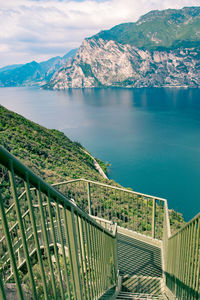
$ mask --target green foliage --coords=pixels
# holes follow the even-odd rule
[[[73,142],[62,133],[57,130],[50,130],[28,120],[19,115],[8,110],[1,106],[0,107],[0,129],[1,145],[8,150],[25,164],[49,183],[53,183],[65,180],[83,177],[89,179],[104,181],[101,175],[97,171],[90,157],[83,151],[83,147],[77,142]],[[101,166],[104,166],[103,162],[101,162]],[[0,172],[3,172],[1,168]]]
[[[98,163],[106,175],[108,170],[108,168],[112,165],[110,163],[106,162],[105,163],[101,160],[96,158],[95,159]]]
[[[171,9],[160,11],[152,11],[143,16],[135,23],[127,23],[118,25],[108,30],[102,31],[93,37],[97,38],[101,38],[105,40],[113,40],[123,44],[129,44],[139,48],[150,50],[161,50],[161,48],[172,49],[179,47],[199,47],[200,37],[199,31],[200,25],[200,7],[189,7],[178,10]]]

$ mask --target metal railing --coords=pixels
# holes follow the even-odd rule
[[[2,223],[0,223],[0,258],[2,262],[0,266],[0,278],[1,298],[5,298],[4,287],[6,282],[16,282],[18,293],[23,300],[22,282],[31,288],[33,296],[40,298],[41,294],[46,299],[96,299],[117,282],[117,261],[116,238],[116,224],[155,239],[162,240],[164,276],[166,285],[178,299],[200,299],[200,213],[180,230],[171,236],[169,214],[167,200],[114,186],[83,179],[77,179],[54,184],[52,188],[20,163],[6,151],[0,148],[1,163],[8,169],[12,192],[12,203],[9,208],[5,209],[3,204],[5,199],[1,200],[0,210]],[[8,191],[2,193],[6,197]]]
[[[181,229],[176,233],[170,237],[170,232],[165,232],[165,238],[163,242],[164,254],[164,258],[165,266],[164,266],[166,285],[170,289],[177,299],[193,299],[197,300],[200,299],[200,213],[189,222]],[[166,229],[168,226],[166,223]]]
[[[75,204],[62,194],[46,183],[21,163],[6,150],[0,147],[0,164],[8,171],[8,175],[1,190],[0,199],[0,299],[6,299],[8,283],[15,283],[19,299],[24,299],[24,285],[34,299],[97,299],[107,290],[117,284],[117,273],[116,228],[108,230],[103,227]],[[11,205],[9,209],[4,208],[8,200]],[[25,186],[25,191],[21,197],[19,196]]]
[[[79,206],[91,215],[111,221],[111,220],[118,225],[154,238],[162,239],[163,235],[164,221],[164,210],[166,199],[140,193],[131,190],[83,179],[77,179],[59,183],[53,185],[54,187],[64,194],[73,199],[75,199]]]

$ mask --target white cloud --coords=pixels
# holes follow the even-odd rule
[[[120,23],[135,21],[143,14],[153,9],[180,8],[185,6],[200,5],[200,0],[129,0],[113,0],[101,1],[87,0],[80,2],[75,1],[43,0],[38,1],[30,0],[0,0],[0,24],[1,28],[0,35],[0,49],[1,53],[0,60],[0,66],[13,63],[21,63],[33,60],[42,60],[58,54],[63,54],[71,49],[79,46],[84,38],[92,35],[103,29],[108,29]]]

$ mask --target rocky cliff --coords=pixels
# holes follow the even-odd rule
[[[73,60],[57,71],[49,82],[45,87],[52,89],[62,89],[73,88],[110,86],[121,87],[164,87],[169,86],[200,87],[200,7],[192,7],[179,10],[153,11],[143,16],[135,23],[120,24],[107,31],[103,31],[92,37],[84,40]]]
[[[84,40],[76,55],[70,64],[63,66],[59,71],[55,73],[51,80],[46,86],[46,88],[57,89],[64,89],[71,88],[111,86],[120,87],[162,87],[173,86],[196,87],[200,86],[200,48],[179,48],[174,50],[158,51],[159,50],[152,51],[140,49],[128,44],[124,45],[114,41],[106,41],[100,38],[99,40],[93,39]]]

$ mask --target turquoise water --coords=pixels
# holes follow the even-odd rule
[[[0,88],[0,103],[10,109],[15,111],[36,122],[49,128],[55,128],[61,130],[70,138],[81,143],[95,156],[112,164],[108,176],[126,187],[131,187],[136,191],[155,195],[168,199],[169,207],[182,212],[187,221],[200,211],[200,89],[84,89],[70,90],[65,92],[53,91],[46,91],[35,88]]]

